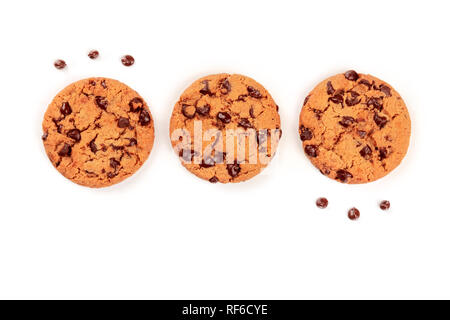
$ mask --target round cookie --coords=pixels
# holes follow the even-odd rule
[[[319,83],[306,98],[300,116],[299,129],[300,137],[303,142],[304,151],[314,165],[325,175],[340,182],[354,184],[372,182],[386,175],[398,166],[406,154],[409,145],[411,126],[409,114],[404,102],[399,94],[388,84],[370,75],[359,74],[352,70],[331,77]]]
[[[274,155],[281,135],[280,122],[277,105],[264,87],[252,79],[238,74],[218,74],[204,77],[196,81],[184,91],[174,107],[170,123],[170,132],[172,144],[183,165],[191,172],[197,176],[213,183],[241,182],[250,179],[266,167]]]
[[[72,83],[56,95],[46,111],[43,122],[43,141],[49,159],[61,174],[76,183],[85,186],[98,188],[113,185],[127,178],[137,171],[149,156],[154,142],[154,126],[150,111],[147,105],[139,94],[124,84],[112,79],[104,78],[89,78]]]

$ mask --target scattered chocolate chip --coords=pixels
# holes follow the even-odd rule
[[[367,160],[371,158],[372,154],[372,148],[371,150],[370,146],[367,145],[360,150],[360,155]]]
[[[322,197],[322,198],[317,199],[316,202],[316,206],[319,208],[323,209],[327,207],[328,205],[328,201],[327,199]]]
[[[367,135],[367,132],[362,130],[358,130],[357,132],[360,137],[363,138]]]
[[[108,172],[107,175],[108,178],[111,179],[115,177],[116,175],[117,177],[117,173],[112,172]]]
[[[356,208],[351,208],[348,212],[348,218],[351,220],[355,220],[359,219],[360,215],[360,211]]]
[[[359,76],[354,70],[350,70],[346,72],[345,73],[344,75],[346,79],[352,81],[356,81],[359,77]]]
[[[111,145],[112,149],[117,151],[120,150],[124,150],[125,147],[123,146],[119,146]]]
[[[385,200],[381,202],[380,203],[379,205],[382,210],[388,210],[390,207],[390,202],[386,200]]]
[[[239,95],[237,99],[237,101],[241,101],[245,102],[246,101],[245,98],[249,95]]]
[[[60,108],[60,112],[65,116],[70,115],[72,112],[72,110],[69,103],[67,102],[63,102]]]
[[[210,181],[208,182],[212,183],[216,183],[220,180],[215,176],[214,176],[208,180]]]
[[[106,81],[104,80],[103,81],[102,79],[101,84],[104,89],[107,89]]]
[[[372,87],[372,85],[368,80],[364,79],[361,79],[359,82],[359,84],[362,84],[368,87],[369,91]]]
[[[311,139],[313,138],[313,134],[310,129],[305,127],[302,124],[300,127],[300,137],[302,141],[312,140]]]
[[[150,113],[145,110],[141,110],[139,117],[139,124],[143,126],[150,124],[151,120]]]
[[[247,89],[248,92],[250,97],[256,98],[257,99],[261,99],[262,97],[262,95],[259,90],[251,86],[248,86]]]
[[[221,81],[220,85],[220,89],[222,94],[228,94],[231,90],[231,85],[228,79],[225,79]]]
[[[251,108],[250,106],[249,113],[249,114],[251,118],[255,118],[254,110],[253,105]]]
[[[128,67],[133,65],[135,61],[134,57],[133,57],[130,55],[126,55],[121,58],[121,61],[123,65]]]
[[[310,157],[317,157],[318,155],[318,147],[315,145],[306,145],[304,151],[305,149],[305,153]]]
[[[379,90],[383,92],[387,97],[391,97],[391,91],[390,87],[387,86],[383,84],[381,84],[379,88]]]
[[[246,118],[241,118],[238,123],[238,126],[243,127],[243,128],[248,129],[253,127],[250,121]]]
[[[215,163],[214,159],[210,157],[206,157],[206,159],[203,159],[201,163],[198,165],[202,168],[209,168],[214,166],[215,164]]]
[[[366,102],[367,106],[372,107],[380,111],[383,109],[383,105],[382,102],[379,101],[382,99],[374,97],[370,97]]]
[[[77,129],[72,129],[67,132],[67,136],[72,139],[76,141],[77,142],[79,142],[81,139],[81,132]]]
[[[183,104],[182,107],[182,113],[185,117],[189,119],[193,119],[194,118],[196,113],[196,109],[195,107],[191,105]]]
[[[353,106],[360,103],[361,101],[361,100],[358,93],[353,91],[350,91],[350,93],[351,97],[347,97],[345,101],[348,106]]]
[[[114,158],[110,158],[110,168],[111,166],[114,170],[118,170],[117,169],[120,165],[120,161],[119,161]]]
[[[350,126],[351,124],[355,122],[355,119],[353,117],[347,116],[343,116],[341,120],[340,122],[339,120],[339,124],[346,128]]]
[[[128,118],[122,117],[121,116],[118,120],[118,127],[121,128],[125,128],[129,127],[130,123]]]
[[[196,110],[197,113],[202,116],[207,116],[209,113],[211,108],[210,105],[206,104],[205,106],[201,107],[197,107]]]
[[[58,153],[59,156],[62,157],[70,157],[72,152],[72,148],[69,144],[65,143],[63,147],[62,147]]]
[[[204,86],[199,92],[204,95],[212,95],[212,94],[209,88],[209,80],[204,80],[201,82]]]
[[[138,112],[142,110],[142,107],[144,103],[142,99],[138,97],[135,97],[129,102],[130,112]],[[137,107],[134,106],[138,105],[137,106]]]
[[[99,54],[99,51],[95,50],[91,50],[88,54],[88,56],[90,59],[94,59],[98,58]]]
[[[226,152],[215,151],[214,160],[216,164],[220,164],[224,163],[224,162],[226,158]]]
[[[94,139],[90,141],[89,146],[91,150],[94,154],[98,151],[97,147],[95,143],[95,139]]]
[[[95,98],[96,103],[98,107],[104,110],[106,110],[108,105],[108,102],[105,97],[97,96]]]
[[[241,169],[240,165],[236,162],[233,164],[227,164],[227,170],[229,175],[234,178],[240,174]]]
[[[42,140],[45,141],[46,140],[48,136],[48,132],[45,132],[42,136]]]
[[[66,66],[66,62],[64,60],[58,59],[60,60],[56,60],[54,63],[54,67],[61,70],[62,68],[63,70]]]
[[[231,116],[226,112],[219,112],[217,115],[217,119],[226,124],[231,122]]]
[[[381,129],[386,125],[388,121],[386,117],[381,116],[377,114],[375,114],[373,118],[378,127]]]
[[[339,169],[341,170],[337,170],[336,175],[336,179],[337,179],[345,183],[348,179],[353,178],[353,175],[349,172],[343,169]]]
[[[89,85],[94,86],[96,86],[96,82],[94,80],[90,80],[89,83]]]
[[[342,104],[344,100],[342,94],[336,93],[338,94],[336,94],[328,99],[330,101],[331,101],[336,104]]]
[[[379,160],[381,161],[387,158],[388,156],[388,152],[387,148],[383,147],[382,147],[380,148],[379,149]]]
[[[322,174],[327,176],[328,175],[331,173],[329,169],[327,168],[322,168],[324,169],[319,169],[319,170]]]
[[[328,81],[327,84],[327,94],[329,95],[333,95],[335,91],[335,90],[332,85],[331,81]]]
[[[134,138],[130,138],[129,141],[128,147],[129,145],[129,147],[137,145],[137,140]]]
[[[309,94],[305,99],[303,105],[304,106],[308,103],[310,96]]]

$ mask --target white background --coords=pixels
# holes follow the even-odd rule
[[[199,298],[299,299],[304,298],[450,298],[450,213],[448,207],[450,86],[448,1],[440,1],[292,1],[75,1],[8,1],[1,4],[0,19],[1,40],[0,63],[1,196],[0,213],[0,298],[136,298],[140,299]],[[387,177],[366,185],[343,185],[321,175],[304,155],[298,135],[298,117],[304,97],[321,79],[351,69],[372,74],[392,84],[403,96],[411,113],[413,133],[409,152],[400,167]],[[246,183],[214,186],[195,177],[182,167],[170,146],[168,127],[171,110],[183,90],[198,77],[218,72],[239,73],[250,76],[266,87],[280,106],[283,135],[276,157],[264,172]],[[156,124],[156,142],[148,162],[132,177],[119,185],[99,190],[80,187],[61,176],[48,161],[41,141],[43,113],[55,94],[69,83],[88,76],[107,76],[123,81],[138,91],[150,105]],[[361,210],[361,219],[355,223],[346,217],[347,208],[354,206]],[[129,69],[120,64],[122,54],[133,54],[137,63]],[[316,209],[314,200],[323,195],[331,202],[327,210]],[[57,57],[67,61],[68,69],[60,72],[52,66]],[[381,199],[391,200],[392,210],[383,213],[377,206]],[[93,62],[85,56],[90,49],[99,49],[101,57]]]

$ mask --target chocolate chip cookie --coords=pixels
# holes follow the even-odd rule
[[[43,141],[49,159],[61,174],[76,183],[85,186],[98,188],[113,185],[130,176],[141,167],[150,154],[154,139],[154,128],[153,121],[149,108],[141,96],[133,90],[124,84],[112,79],[102,78],[89,78],[72,83],[56,95],[46,111],[43,122]]]
[[[275,153],[278,142],[281,136],[280,119],[277,105],[264,87],[252,79],[241,75],[219,74],[204,77],[196,81],[185,90],[174,107],[170,123],[170,131],[172,144],[183,165],[195,175],[212,183],[224,183],[245,181],[256,175],[267,166]]]
[[[398,166],[406,154],[409,145],[411,126],[408,110],[401,96],[388,84],[370,75],[359,74],[351,70],[331,77],[320,83],[306,98],[300,115],[299,128],[300,137],[303,142],[304,151],[314,165],[325,175],[340,182],[354,184],[372,182],[386,175]]]

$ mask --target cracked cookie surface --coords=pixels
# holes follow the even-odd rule
[[[411,129],[411,124],[408,110],[401,96],[388,84],[370,75],[359,74],[352,70],[331,77],[321,82],[306,98],[300,115],[299,130],[305,153],[314,165],[325,175],[340,182],[354,184],[374,181],[386,175],[398,166],[408,151]]]
[[[57,170],[67,178],[76,183],[85,186],[98,188],[113,185],[130,176],[139,169],[148,157],[152,149],[154,138],[154,129],[153,120],[148,106],[139,94],[124,84],[112,79],[104,78],[89,78],[72,83],[56,95],[45,113],[43,123],[43,141],[48,157]]]
[[[170,123],[170,132],[173,147],[183,165],[191,172],[197,176],[213,183],[241,182],[252,178],[268,165],[275,152],[281,134],[280,121],[277,105],[264,87],[252,79],[238,74],[217,74],[204,77],[196,81],[185,90],[174,107]],[[229,129],[242,135],[246,147],[239,157],[238,140],[231,135]],[[195,148],[195,125],[201,125],[201,131],[199,147]],[[235,148],[227,149],[226,144],[231,139]],[[180,130],[186,131],[184,136],[175,133]]]

